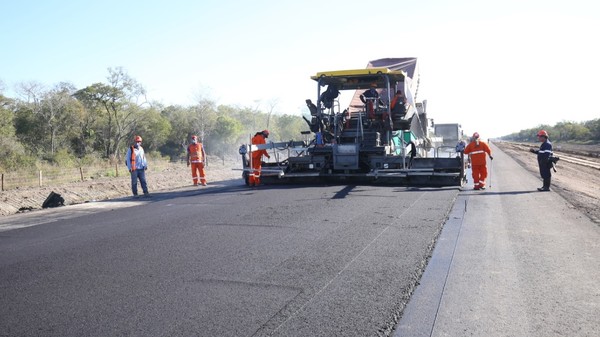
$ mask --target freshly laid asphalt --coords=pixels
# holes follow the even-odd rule
[[[187,188],[177,191],[159,192],[147,199],[126,199],[48,210],[0,219],[0,336],[352,336],[390,335],[424,268],[454,200],[459,192],[457,188],[418,188],[346,185],[318,186],[266,186],[255,189],[246,188],[240,180],[229,185],[210,184],[208,188]]]
[[[449,336],[598,336],[600,331],[600,227],[572,206],[556,192],[539,192],[535,189],[541,186],[541,180],[525,170],[507,155],[493,147],[495,161],[487,163],[491,173],[491,187],[484,191],[473,191],[469,183],[459,196],[439,238],[430,262],[395,331],[394,337]]]
[[[236,184],[155,194],[150,200],[125,199],[47,210],[0,219],[0,336],[437,336],[596,336],[600,320],[600,228],[555,192],[536,192],[541,180],[518,165],[512,158],[493,147],[494,157],[487,191],[463,190],[357,186],[336,186],[245,189]]]

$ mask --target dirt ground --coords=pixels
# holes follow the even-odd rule
[[[116,178],[101,178],[78,183],[70,183],[65,185],[36,188],[19,189],[0,192],[0,216],[38,210],[52,190],[61,195],[65,200],[65,205],[123,197],[131,195],[129,176]],[[600,224],[600,170],[580,166],[560,161],[557,167],[558,172],[553,174],[552,188],[554,192],[563,196],[574,208],[578,209],[596,222]],[[174,164],[167,170],[160,172],[147,171],[147,177],[150,193],[162,190],[167,190],[191,185],[191,173],[184,163]],[[217,159],[210,161],[207,170],[207,174],[209,185],[213,182],[234,179],[238,179],[243,184],[240,170],[240,163],[232,158],[224,163]],[[533,154],[499,141],[496,145],[516,160],[536,177],[539,176],[536,158]],[[598,157],[594,160],[600,161]]]
[[[60,194],[65,200],[65,205],[75,204],[131,196],[131,186],[129,175],[116,178],[110,178],[90,179],[84,182],[70,183],[62,185],[33,188],[16,189],[0,192],[0,216],[39,210],[51,191]],[[157,191],[173,189],[192,185],[191,173],[189,168],[183,163],[177,163],[169,166],[169,168],[161,172],[147,171],[147,181],[150,194]],[[224,162],[217,158],[209,159],[209,164],[206,169],[207,180],[209,185],[218,181],[238,179],[242,185],[241,171],[235,169],[241,169],[241,163],[231,159]],[[140,193],[142,188],[137,186]]]

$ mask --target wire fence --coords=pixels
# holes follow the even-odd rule
[[[112,164],[107,163],[105,164],[90,166],[84,166],[77,168],[61,168],[52,166],[34,170],[13,172],[7,172],[1,173],[1,191],[6,191],[29,187],[39,187],[69,183],[80,182],[95,179],[110,177],[116,177],[129,175],[127,168],[123,163]],[[149,161],[149,165],[153,171],[163,171],[176,164],[170,162],[165,160],[159,160],[155,161]]]

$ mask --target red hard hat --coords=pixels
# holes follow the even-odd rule
[[[142,142],[142,137],[140,136],[135,136],[134,141],[137,142]]]
[[[473,138],[478,139],[480,137],[478,133],[479,132],[475,132],[473,135]]]
[[[191,138],[192,139],[198,140],[196,139],[199,138],[195,135],[192,135]]]
[[[269,131],[265,129],[266,130],[261,131],[261,134],[262,132],[265,136],[266,137],[270,136],[269,135]]]
[[[537,134],[538,137],[542,136],[547,137],[548,137],[548,133],[544,130],[540,130]]]

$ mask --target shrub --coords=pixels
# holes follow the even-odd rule
[[[60,149],[51,156],[48,161],[54,165],[64,168],[71,168],[78,167],[77,162],[77,158],[71,154],[69,153],[67,149]]]

